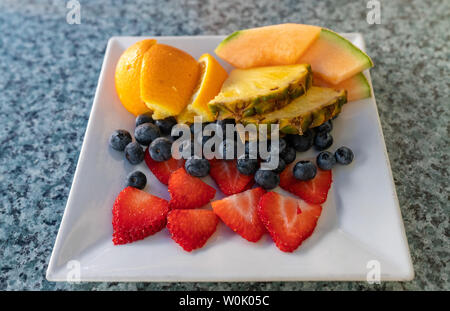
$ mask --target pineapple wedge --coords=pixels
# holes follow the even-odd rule
[[[188,109],[188,107],[185,107],[181,113],[177,116],[176,117],[178,123],[185,124],[190,124],[194,123],[194,118],[196,115],[196,114]]]
[[[263,67],[248,69],[236,69],[232,71],[222,87],[220,92],[208,105],[212,113],[219,119],[233,118],[237,120],[257,114],[262,114],[279,109],[286,105],[294,99],[304,94],[311,85],[312,81],[311,67],[307,64],[295,64],[297,65],[275,66]]]
[[[340,113],[342,107],[347,101],[347,95],[345,90],[338,91],[330,88],[316,87],[311,87],[304,96],[299,97],[292,101],[287,105],[280,109],[269,113],[244,118],[240,121],[245,125],[250,124],[279,124],[279,128],[282,133],[291,134],[298,134],[302,135],[308,128],[312,128],[320,125],[336,115]]]

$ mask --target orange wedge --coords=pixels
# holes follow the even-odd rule
[[[116,66],[115,77],[115,85],[118,96],[123,106],[130,112],[135,115],[142,114],[150,111],[150,110],[141,99],[140,88],[140,80],[142,59],[144,54],[156,43],[156,40],[150,39],[146,39],[138,42],[129,47],[121,56]]]
[[[204,122],[214,121],[215,119],[208,106],[209,101],[213,99],[220,92],[222,85],[228,76],[226,71],[214,57],[207,53],[201,56],[198,61],[200,66],[200,78],[188,105],[188,110],[199,116],[202,116]]]
[[[187,105],[197,83],[199,75],[199,66],[196,60],[191,56],[185,52],[174,47],[162,44],[156,44],[145,53],[142,62],[140,82],[141,98],[152,111],[157,112],[157,116],[177,116]]]

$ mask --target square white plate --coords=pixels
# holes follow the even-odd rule
[[[166,186],[159,183],[145,165],[131,166],[125,161],[122,153],[111,150],[108,146],[108,137],[114,129],[123,128],[133,132],[135,118],[122,107],[115,90],[114,79],[115,66],[122,52],[129,46],[145,37],[114,37],[109,40],[87,129],[68,201],[47,271],[47,280],[52,281],[64,281],[77,278],[82,281],[259,281],[332,280],[366,280],[367,275],[375,276],[379,268],[381,280],[411,280],[414,274],[400,211],[374,97],[345,105],[341,114],[334,122],[333,136],[335,140],[331,151],[343,145],[350,147],[355,152],[355,160],[350,166],[333,169],[333,184],[315,231],[294,253],[284,253],[278,250],[267,234],[257,244],[248,242],[222,224],[202,249],[188,253],[170,239],[167,229],[138,242],[115,247],[111,241],[112,231],[112,207],[116,196],[122,190],[126,175],[135,168],[146,172],[148,184],[145,190],[169,200]],[[215,55],[213,51],[224,36],[197,36],[193,37],[156,37],[158,42],[172,45],[189,53],[196,58],[207,52]],[[347,38],[364,50],[363,37],[359,34],[344,34]],[[214,183],[208,176],[205,181],[215,187]],[[310,151],[301,157],[310,157],[314,153]],[[221,61],[226,69],[231,70],[230,66]],[[288,194],[277,187],[276,191]],[[219,190],[216,198],[222,197]]]

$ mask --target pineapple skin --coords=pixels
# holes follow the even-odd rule
[[[261,96],[247,100],[239,100],[232,102],[225,102],[211,101],[208,105],[210,110],[217,120],[229,119],[231,118],[238,121],[242,118],[249,117],[255,115],[267,113],[275,110],[280,109],[290,103],[294,99],[305,94],[312,85],[312,72],[310,64],[305,64],[307,71],[306,75],[290,82],[288,86],[269,95]]]
[[[310,128],[316,127],[327,121],[340,113],[344,104],[347,103],[347,94],[346,90],[341,90],[337,96],[333,98],[323,106],[319,108],[311,110],[306,113],[288,118],[276,119],[267,119],[262,115],[258,116],[258,115],[248,118],[242,119],[241,121],[244,125],[251,124],[259,125],[260,124],[268,124],[270,129],[270,124],[278,124],[281,133],[288,134],[296,134],[303,135],[304,132]]]

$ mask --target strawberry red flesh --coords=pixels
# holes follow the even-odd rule
[[[298,248],[302,243],[306,239],[313,233],[322,210],[321,205],[309,204],[302,200],[284,196],[275,192],[268,192],[260,199],[258,212],[261,220],[270,234],[277,247],[284,252],[292,252]]]
[[[168,202],[165,200],[147,193],[141,190],[131,187],[127,187],[118,194],[113,207],[113,218],[112,222],[113,228],[113,242],[115,245],[128,243],[142,239],[159,231],[164,228],[169,207]]]
[[[214,159],[210,161],[210,175],[214,180],[220,189],[224,194],[229,195],[239,193],[251,188],[254,183],[253,175],[245,175],[240,173],[237,168],[237,164],[235,160],[222,160]]]
[[[170,203],[170,207],[173,209],[191,209],[201,207],[210,202],[210,200],[214,198],[216,190],[201,180],[200,178],[189,175],[186,171],[184,167],[177,169],[170,177],[168,184],[168,189],[171,198]]]
[[[167,186],[170,175],[175,171],[181,167],[184,167],[185,160],[183,159],[175,160],[177,159],[171,158],[167,161],[159,162],[155,161],[151,158],[148,148],[146,148],[144,160],[148,167],[158,180]]]
[[[258,214],[258,204],[260,199],[265,192],[262,188],[255,188],[238,194],[232,195],[221,200],[211,202],[211,204],[214,211],[227,226],[247,240],[251,242],[257,242],[266,231],[264,226],[260,220]]]
[[[295,178],[293,174],[293,169],[296,163],[291,163],[280,175],[280,182],[279,184],[281,188],[294,194],[306,201],[313,204],[321,204],[325,202],[332,182],[332,174],[331,170],[322,170],[318,168],[316,176],[312,180],[306,181],[301,181]]]
[[[198,209],[194,210],[171,210],[167,219],[167,227],[173,240],[177,243],[185,250],[189,252],[195,249],[201,248],[215,231],[219,220],[217,216],[211,210]]]

